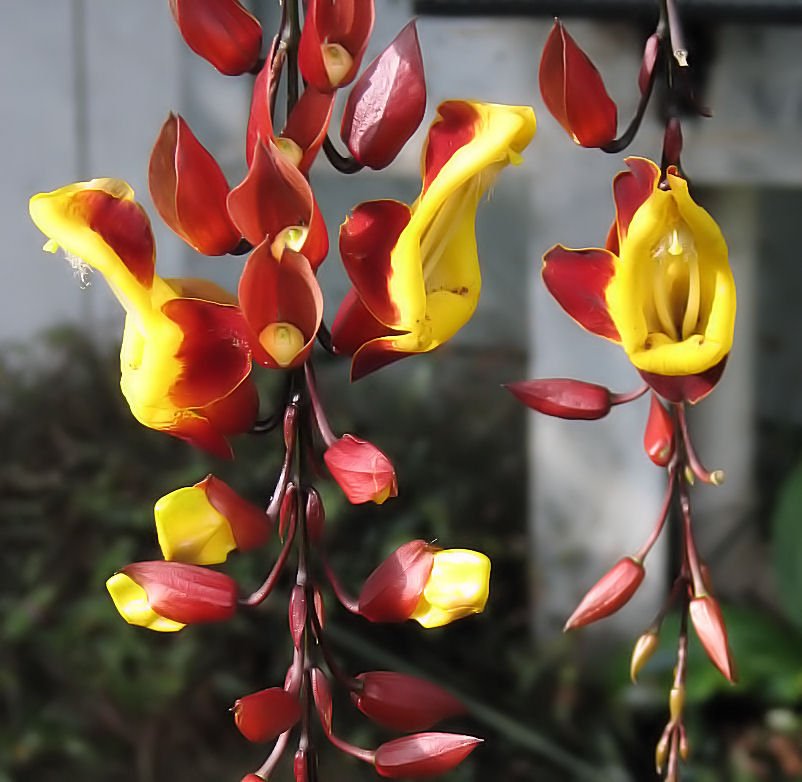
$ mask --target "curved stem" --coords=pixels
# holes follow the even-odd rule
[[[668,483],[660,513],[657,521],[649,537],[634,556],[637,561],[642,563],[649,552],[659,537],[662,531],[669,513],[671,502],[673,498],[677,467],[675,462],[669,469]]]
[[[610,395],[611,405],[615,406],[633,401],[644,395],[649,389],[648,384],[644,384],[639,388],[631,392],[619,393],[613,393]]]
[[[359,748],[341,739],[331,732],[326,735],[333,745],[342,751],[358,759],[368,763],[373,764],[375,759],[375,752],[370,750]]]
[[[334,433],[329,423],[322,405],[318,394],[314,370],[311,362],[306,362],[304,366],[307,387],[312,408],[314,413],[316,424],[327,447],[331,446],[339,439]]]
[[[290,518],[288,534],[280,553],[270,573],[261,586],[249,596],[238,600],[239,605],[254,606],[258,605],[265,600],[272,590],[282,571],[291,550],[296,530],[296,518],[294,512]]]
[[[261,767],[254,773],[266,780],[270,777],[283,753],[287,745],[291,731],[291,729],[281,734],[276,741],[272,751]]]
[[[324,635],[322,625],[312,602],[311,615],[311,619],[313,631],[327,665],[334,678],[350,691],[360,692],[363,686],[362,682],[355,678],[347,675],[338,664],[332,654]]]
[[[317,333],[317,339],[319,343],[327,353],[336,356],[340,355],[334,348],[330,331],[324,322],[321,323]]]
[[[680,475],[678,480],[679,500],[682,517],[686,558],[690,573],[694,594],[699,595],[705,593],[704,581],[701,570],[701,566],[692,532],[691,521],[691,508],[687,482],[684,475]]]
[[[334,168],[342,173],[349,174],[353,174],[362,170],[364,166],[351,156],[342,156],[335,147],[327,134],[323,142],[323,148],[327,158]]]
[[[725,479],[725,474],[722,470],[708,471],[701,462],[696,453],[691,440],[688,427],[685,408],[684,404],[678,404],[676,407],[687,463],[694,475],[703,482],[716,486],[721,485]]]
[[[676,6],[675,0],[665,0],[666,12],[673,57],[678,65],[682,68],[688,67],[688,50],[684,42],[684,37],[678,12]]]
[[[601,147],[601,150],[608,153],[618,153],[627,147],[633,140],[641,124],[653,90],[657,68],[653,68],[646,88],[642,93],[635,113],[630,123],[622,135]]]
[[[347,593],[343,587],[338,577],[331,567],[325,554],[321,553],[321,561],[327,577],[334,593],[338,600],[345,609],[354,614],[359,614],[358,600]]]

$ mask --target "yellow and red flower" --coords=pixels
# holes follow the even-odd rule
[[[698,401],[712,389],[722,374],[733,339],[736,304],[735,285],[728,262],[726,243],[715,221],[689,195],[687,181],[671,166],[662,187],[660,169],[651,161],[640,158],[628,158],[629,171],[619,173],[612,184],[617,215],[605,248],[573,250],[557,245],[544,254],[543,281],[560,305],[587,330],[621,344],[634,366],[657,393],[672,402]]]
[[[114,179],[95,179],[34,196],[29,204],[33,221],[50,239],[44,247],[53,253],[60,246],[72,262],[94,268],[103,275],[127,312],[121,351],[121,389],[135,418],[150,428],[165,431],[224,459],[233,455],[225,436],[248,431],[258,413],[258,396],[250,378],[251,358],[245,321],[234,297],[211,282],[195,279],[162,279],[154,273],[155,247],[148,219],[127,183]]]
[[[351,374],[354,380],[407,355],[430,351],[453,336],[471,318],[478,300],[481,282],[474,226],[476,209],[483,194],[506,164],[516,164],[535,131],[535,118],[531,107],[494,105],[467,101],[449,101],[441,104],[428,136],[422,159],[422,192],[412,206],[386,199],[359,204],[340,229],[340,252],[353,287],[342,304],[332,327],[333,344],[339,352],[353,355]]]

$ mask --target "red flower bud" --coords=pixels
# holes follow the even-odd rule
[[[250,741],[258,743],[269,741],[292,727],[301,716],[301,706],[297,698],[278,686],[247,695],[237,700],[232,708],[236,725],[244,737]]]
[[[710,594],[692,598],[689,607],[689,614],[696,633],[710,659],[723,675],[733,684],[737,678],[729,646],[726,628],[718,602]]]
[[[325,512],[321,497],[315,488],[311,487],[307,490],[306,519],[307,533],[310,541],[313,545],[319,543],[322,537],[325,521]]]
[[[262,34],[260,22],[235,0],[169,0],[170,10],[187,45],[195,52],[207,60],[222,73],[228,75],[239,75],[252,69],[259,57],[262,40]]]
[[[321,669],[317,668],[313,668],[310,674],[313,696],[316,709],[322,725],[326,734],[331,734],[332,712],[332,700],[330,684],[327,678]]]
[[[250,773],[242,778],[241,782],[265,782],[264,778],[254,773]]]
[[[422,58],[414,20],[406,26],[386,49],[367,67],[350,92],[344,111],[340,135],[356,160],[373,169],[380,169],[390,164],[420,124],[425,112],[426,92]]]
[[[611,408],[611,395],[609,390],[602,386],[572,379],[550,378],[510,383],[503,386],[524,404],[536,411],[549,415],[567,419],[577,419],[588,420],[599,419],[607,415]]]
[[[658,33],[653,33],[647,40],[644,49],[641,66],[638,77],[638,85],[642,94],[645,94],[651,81],[660,47],[661,37]]]
[[[675,166],[679,165],[680,157],[683,145],[683,139],[680,120],[676,117],[672,116],[667,119],[664,133],[663,150],[663,157],[664,165],[668,166],[672,165]]]
[[[160,617],[182,624],[221,621],[231,618],[235,612],[237,603],[237,587],[233,579],[223,573],[195,565],[169,561],[145,561],[131,564],[121,569],[107,584],[117,607],[124,618],[136,624],[143,613],[141,594],[136,588],[144,592],[148,609]]]
[[[539,71],[539,81],[541,94],[548,109],[576,143],[585,147],[602,147],[614,139],[617,126],[617,107],[607,93],[600,74],[590,60],[565,30],[559,20],[555,20],[542,54]]]
[[[393,778],[421,778],[438,775],[455,767],[483,740],[465,735],[432,732],[412,734],[384,743],[377,748],[375,755],[375,768],[381,776]]]
[[[295,754],[293,762],[293,770],[295,782],[309,782],[309,763],[308,752],[303,749],[298,749]]]
[[[419,731],[426,730],[439,721],[466,711],[462,703],[437,685],[415,677],[388,671],[374,671],[361,674],[356,678],[364,684],[362,690],[352,694],[352,698],[359,709],[372,720],[386,727],[401,731]]]
[[[629,557],[624,557],[590,589],[565,624],[564,630],[576,628],[609,616],[628,602],[644,578],[645,572],[642,564]]]
[[[372,29],[374,20],[374,0],[308,0],[298,53],[298,64],[304,79],[319,90],[330,91],[350,83],[356,75]]]
[[[297,583],[292,590],[289,602],[289,622],[291,634],[295,648],[300,649],[301,642],[306,623],[307,602],[304,588]]]
[[[401,622],[409,618],[415,610],[431,573],[434,560],[433,550],[424,540],[413,540],[398,548],[374,570],[365,582],[359,595],[358,604],[359,613],[371,622]]]
[[[324,460],[329,470],[351,503],[358,504],[370,501],[381,504],[389,497],[396,497],[398,492],[396,475],[392,464],[386,455],[372,444],[366,441],[349,434],[345,434],[325,451]]]
[[[675,448],[674,425],[672,417],[658,398],[656,394],[652,393],[650,409],[644,436],[644,447],[649,458],[657,465],[663,467],[667,466],[673,456]]]
[[[165,223],[195,250],[206,255],[223,255],[240,243],[241,236],[229,217],[226,204],[229,187],[224,175],[214,158],[198,141],[183,118],[170,113],[161,130],[151,153],[148,171],[148,185],[154,205]]]

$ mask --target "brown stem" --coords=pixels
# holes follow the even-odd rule
[[[332,445],[339,439],[334,433],[329,423],[323,407],[318,393],[314,370],[310,362],[306,362],[304,366],[307,387],[312,408],[314,413],[316,424],[327,447]]]
[[[634,559],[642,563],[649,552],[659,537],[662,531],[669,513],[671,502],[673,498],[676,474],[677,468],[674,462],[669,469],[668,482],[661,509],[658,519],[649,537],[634,556]]]
[[[290,517],[288,534],[280,553],[270,573],[261,586],[249,596],[238,600],[240,605],[251,606],[259,605],[269,595],[282,571],[291,550],[296,530],[296,515],[294,511]]]

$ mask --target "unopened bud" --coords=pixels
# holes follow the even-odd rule
[[[673,457],[675,448],[674,423],[672,417],[658,398],[656,394],[652,393],[650,409],[644,436],[644,449],[651,460],[657,465],[663,467],[667,466]]]
[[[624,557],[591,588],[567,621],[564,628],[566,630],[585,625],[611,615],[628,602],[644,578],[645,572],[642,564],[629,557]]]
[[[655,765],[657,774],[662,774],[662,770],[667,758],[671,733],[671,732],[668,726],[664,731],[656,746],[655,753]]]
[[[650,83],[658,55],[661,38],[657,33],[653,33],[647,40],[644,49],[641,66],[638,77],[638,85],[642,95],[646,92]]]
[[[672,724],[678,724],[681,719],[685,703],[685,689],[683,685],[672,687],[669,697],[670,718]]]
[[[289,622],[291,634],[295,648],[300,649],[301,642],[304,630],[306,626],[307,606],[305,591],[301,585],[296,584],[291,593],[289,603]]]
[[[680,723],[679,728],[679,753],[682,760],[687,761],[689,754],[689,746],[686,733],[684,726]]]
[[[332,713],[332,700],[330,684],[326,676],[320,668],[315,667],[311,671],[310,675],[313,695],[316,709],[323,728],[327,735],[331,733]]]
[[[719,606],[716,600],[710,595],[701,595],[692,599],[689,605],[689,612],[692,624],[708,656],[713,663],[730,682],[734,683],[736,677],[729,647],[725,623]]]
[[[545,414],[566,419],[595,420],[606,416],[610,411],[612,402],[610,390],[602,386],[573,379],[559,378],[550,378],[510,383],[505,386],[518,400],[532,409]]]
[[[652,656],[658,646],[659,642],[658,634],[653,631],[648,631],[639,637],[633,649],[630,668],[631,679],[635,684],[637,675]]]
[[[310,487],[307,491],[306,514],[306,522],[307,532],[310,543],[315,544],[319,543],[322,537],[325,520],[325,512],[322,500],[316,489]]]

